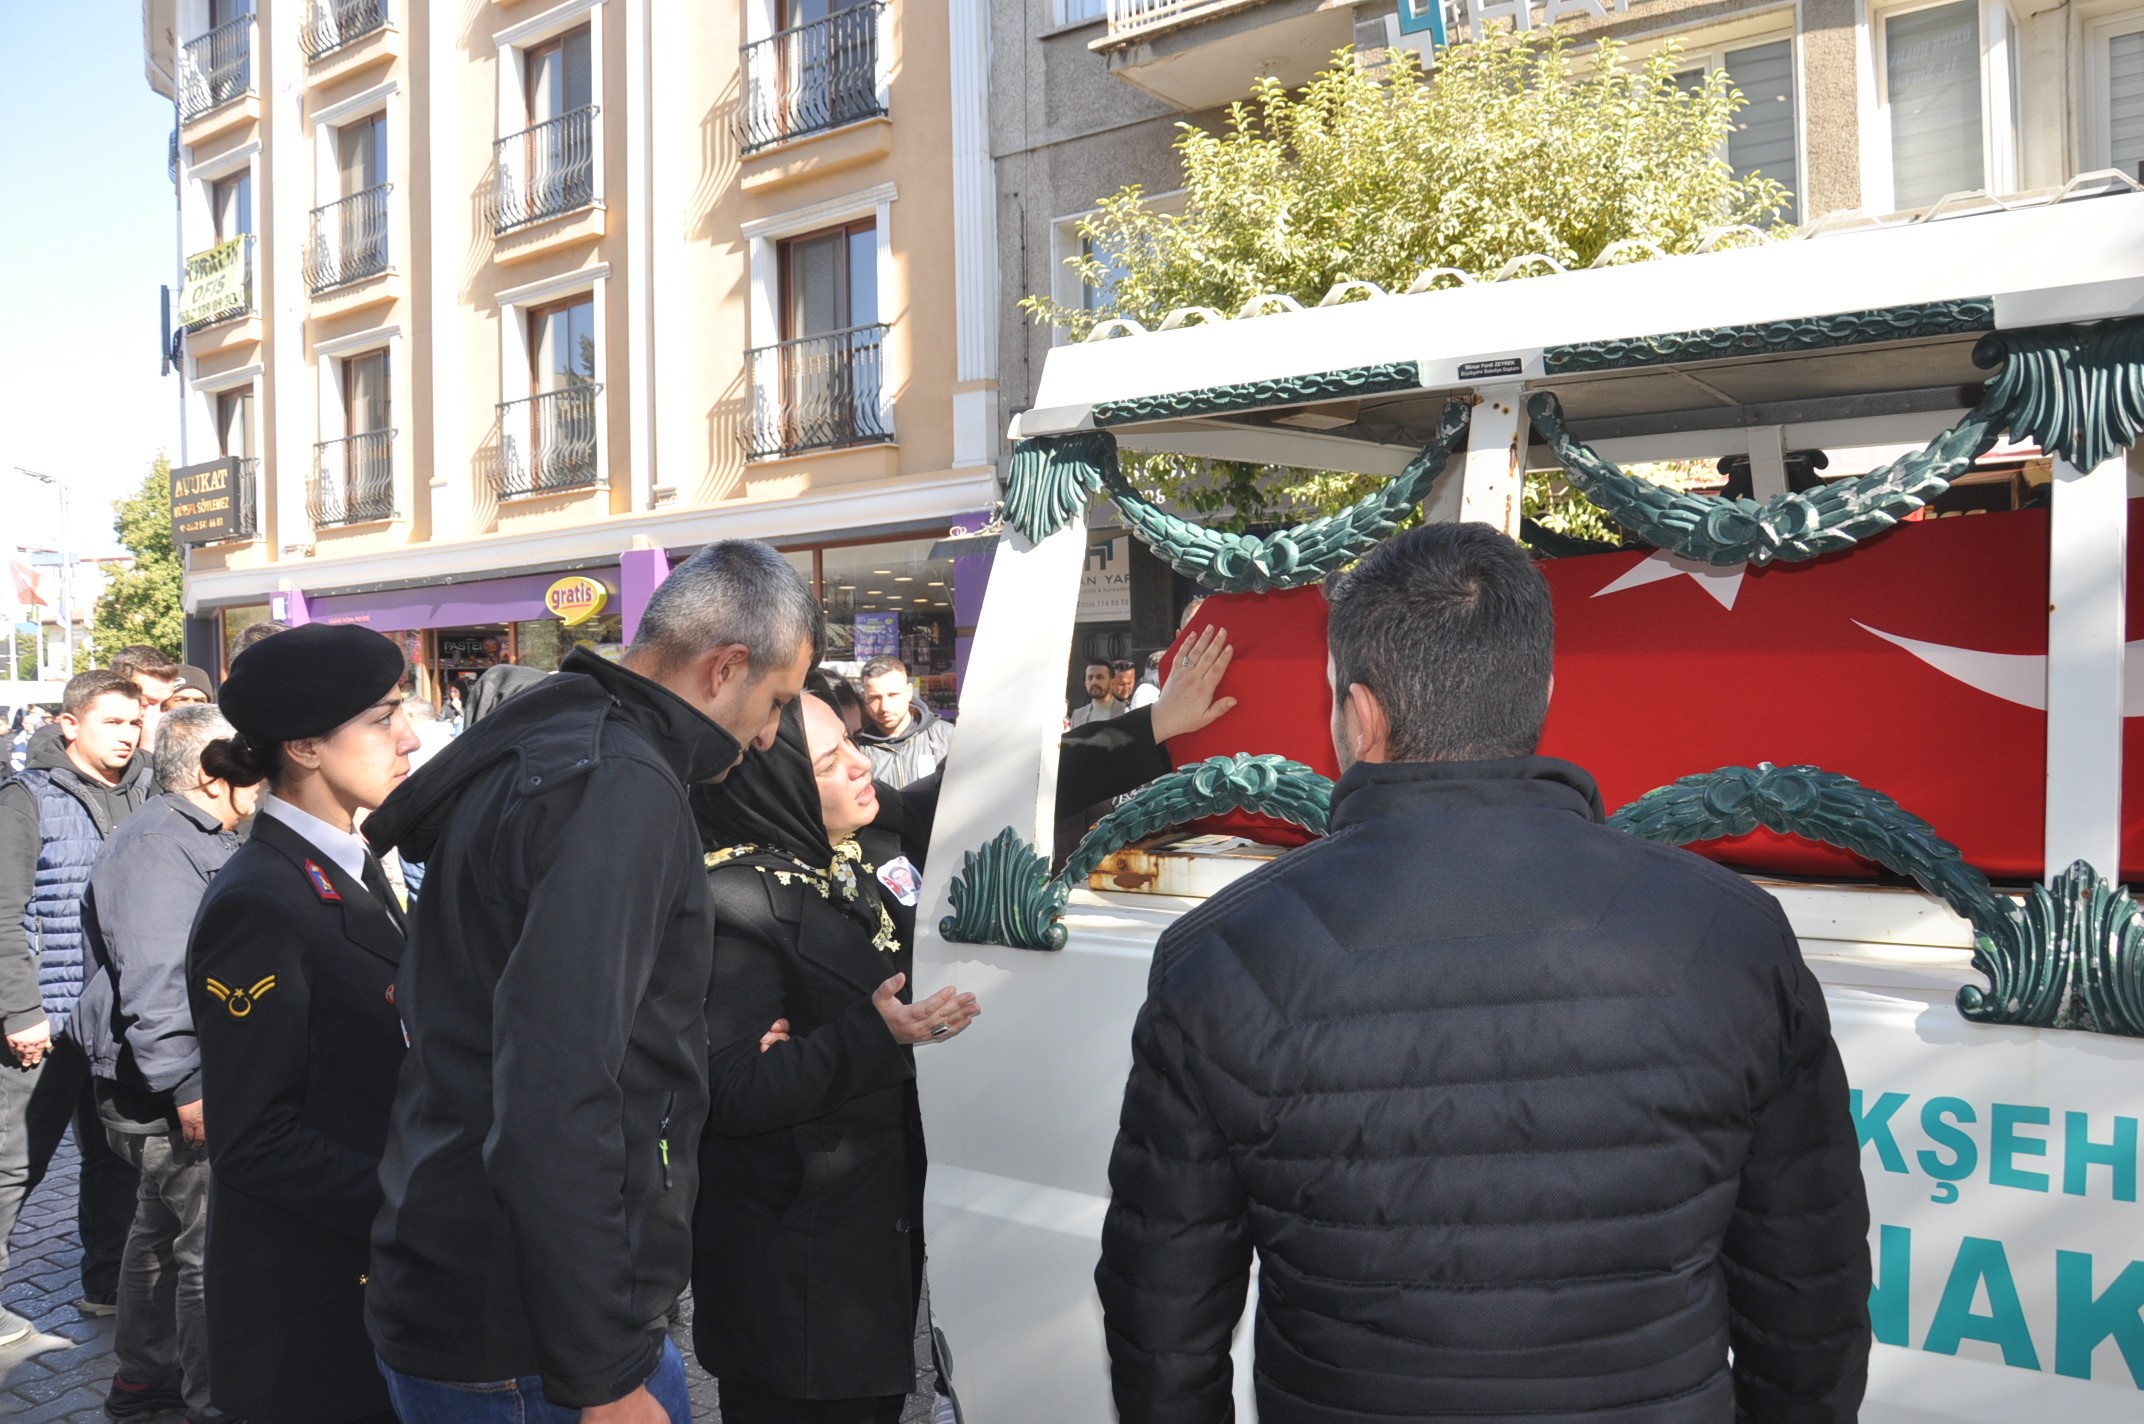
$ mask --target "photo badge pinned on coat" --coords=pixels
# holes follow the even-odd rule
[[[902,906],[915,907],[920,896],[920,877],[916,869],[906,856],[900,856],[879,867],[876,872],[879,882]]]

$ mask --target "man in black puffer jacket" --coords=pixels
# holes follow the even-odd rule
[[[1553,629],[1548,591],[1519,546],[1483,525],[1439,525],[1392,538],[1332,588],[1329,635],[1340,763],[1330,834],[1210,900],[1163,934],[1136,1029],[1098,1277],[1123,1424],[1206,1424],[1233,1418],[1229,1345],[1255,1250],[1260,1270],[1255,1379],[1263,1424],[1826,1421],[1855,1419],[1868,1367],[1868,1217],[1845,1081],[1822,996],[1775,901],[1740,878],[1697,857],[1608,831],[1592,780],[1576,766],[1532,755],[1547,709]]]

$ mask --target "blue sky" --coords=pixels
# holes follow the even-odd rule
[[[149,88],[144,75],[140,5],[126,0],[0,0],[0,54],[11,56],[9,82],[0,86],[0,171],[12,200],[0,229],[0,331],[0,548],[54,538],[58,506],[52,491],[13,472],[18,464],[60,476],[70,485],[70,541],[83,553],[112,547],[110,501],[136,486],[158,453],[178,454],[178,379],[158,376],[159,286],[174,281],[174,197],[165,166],[173,106]]]

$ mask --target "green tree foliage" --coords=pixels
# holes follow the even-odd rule
[[[1231,317],[1255,296],[1281,292],[1311,306],[1342,281],[1368,281],[1397,293],[1437,267],[1488,280],[1515,259],[1540,253],[1571,269],[1587,266],[1624,240],[1644,240],[1671,254],[1694,251],[1729,227],[1772,228],[1790,195],[1763,175],[1738,180],[1721,156],[1742,96],[1720,71],[1686,85],[1676,78],[1684,63],[1673,41],[1634,65],[1612,39],[1577,57],[1558,29],[1494,34],[1444,50],[1428,79],[1405,50],[1369,66],[1345,49],[1300,92],[1263,79],[1215,133],[1182,124],[1177,142],[1184,193],[1179,211],[1160,211],[1134,186],[1105,199],[1081,228],[1088,252],[1068,261],[1098,300],[1091,310],[1032,295],[1022,307],[1080,340],[1109,318],[1132,318],[1151,330],[1173,310],[1204,307]],[[1135,478],[1195,510],[1232,510],[1239,522],[1342,506],[1367,484],[1361,477],[1156,458],[1137,462]],[[1624,247],[1610,261],[1644,256]]]
[[[114,528],[120,543],[135,556],[132,566],[106,565],[104,587],[93,612],[92,639],[96,666],[105,666],[122,647],[145,643],[177,656],[183,647],[182,562],[173,541],[170,506],[170,469],[168,460],[159,457],[136,492],[115,502]]]

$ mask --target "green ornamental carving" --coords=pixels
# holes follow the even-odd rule
[[[1115,438],[1105,433],[1092,431],[1025,439],[1016,444],[1007,466],[1004,522],[1037,545],[1082,513],[1090,496],[1102,486],[1104,468],[1116,470]]]
[[[1542,391],[1528,398],[1528,414],[1574,486],[1591,502],[1642,541],[1687,558],[1722,566],[1806,560],[1847,549],[1892,527],[1939,495],[1998,440],[2005,419],[1985,402],[1923,448],[1857,478],[1833,482],[1804,492],[1782,494],[1764,502],[1679,492],[1631,476],[1570,436],[1558,399]]]
[[[1982,297],[1831,314],[1769,323],[1701,329],[1548,348],[1544,353],[1544,372],[1554,375],[1698,362],[1989,331],[1995,327],[1993,299]]]
[[[2044,449],[2085,470],[2092,470],[2144,434],[2144,316],[2085,326],[2061,326],[1992,334],[1977,344],[1973,359],[1982,368],[1999,368],[1986,380],[1984,406],[2002,412],[2013,435],[2029,435]]]
[[[1988,991],[1970,985],[1959,990],[1959,1012],[1974,1022],[2062,1028],[2144,1038],[2144,913],[2123,887],[2109,884],[2093,867],[2080,859],[2057,877],[2052,887],[2033,885],[2017,910],[2013,935],[1980,941],[1973,958],[1974,967],[1991,981]]]
[[[2112,886],[2081,860],[2057,877],[2053,887],[2033,886],[2021,902],[1997,892],[1933,828],[1886,796],[1843,776],[1808,766],[1775,767],[1765,763],[1683,778],[1618,809],[1608,824],[1646,839],[1678,845],[1747,833],[1759,827],[1842,846],[1913,880],[1966,918],[1977,932],[1972,966],[1989,980],[1989,988],[1962,986],[1956,998],[1960,1013],[1973,1022],[2059,1028],[2144,1038],[2144,912],[2119,886]]]
[[[1201,417],[1415,390],[1420,386],[1418,363],[1406,360],[1278,379],[1224,385],[1174,393],[1097,403],[1092,410],[1097,426]]]
[[[1171,567],[1209,589],[1222,592],[1262,592],[1311,584],[1354,561],[1394,531],[1410,510],[1423,500],[1450,463],[1453,449],[1470,422],[1471,403],[1455,399],[1445,405],[1430,441],[1399,475],[1346,510],[1263,536],[1213,531],[1161,509],[1132,486],[1118,468],[1113,437],[1101,431],[1020,441],[1008,477],[1006,521],[1038,543],[1077,512],[1089,492],[1107,493],[1134,533]]]
[[[1079,843],[1056,876],[1049,876],[1047,863],[1009,826],[980,850],[967,853],[950,889],[953,913],[940,920],[940,932],[946,939],[1042,950],[1062,949],[1067,933],[1059,921],[1071,889],[1084,882],[1106,856],[1142,838],[1182,822],[1242,810],[1278,817],[1322,835],[1328,826],[1332,781],[1302,764],[1274,754],[1218,756],[1174,771],[1148,784],[1101,819]]]

